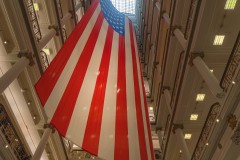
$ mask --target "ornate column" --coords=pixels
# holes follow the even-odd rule
[[[44,45],[45,47],[47,43],[56,35],[58,35],[58,27],[56,26],[51,26],[47,27],[49,28],[48,34],[47,32],[42,38],[37,45],[38,51],[39,53],[44,47]]]
[[[213,94],[215,96],[219,98],[221,98],[221,95],[220,95],[223,91],[219,84],[220,84],[219,82],[212,72],[210,72],[210,70],[206,64],[202,59],[203,55],[203,53],[195,53],[193,54],[192,55],[192,59],[191,57],[192,62],[199,72],[206,83],[210,90]]]
[[[180,147],[182,151],[184,156],[184,160],[190,160],[191,158],[191,156],[185,140],[184,137],[182,130],[183,128],[183,124],[174,124],[173,129],[173,133],[174,133],[176,137]]]
[[[184,35],[181,30],[177,27],[173,27],[173,33],[176,37],[183,48],[184,49],[186,49],[187,45],[187,41],[184,36]],[[168,14],[167,13],[163,13],[163,14],[162,16],[166,23],[170,26],[171,21]]]
[[[46,128],[40,142],[39,141],[39,145],[38,145],[36,150],[32,158],[32,160],[40,160],[41,157],[46,145],[51,134],[52,133],[54,133],[55,129],[50,125],[45,125],[45,129]]]
[[[162,15],[162,16],[166,23],[170,26],[170,20],[169,16],[165,11]]]
[[[17,62],[19,60],[19,56],[18,58],[17,54],[11,54],[7,55],[0,55],[0,62]]]
[[[161,6],[160,2],[156,2],[155,5],[157,8],[159,12],[161,10]]]
[[[33,60],[31,58],[31,54],[29,53],[19,53],[19,57],[22,57],[11,67],[13,68],[9,69],[6,73],[5,72],[1,78],[0,76],[0,93],[1,93],[12,83],[25,68],[27,66],[31,63],[32,64],[33,64]],[[0,52],[2,52],[1,56],[2,55],[7,55],[7,53],[5,49],[1,39],[0,40]]]
[[[162,131],[162,128],[156,128],[156,131],[158,138],[160,146],[160,150],[162,148],[161,143],[162,145],[162,142],[164,139],[163,135],[164,137],[164,131]]]
[[[68,20],[72,17],[72,14],[70,13],[68,13],[65,15],[64,16],[61,20],[61,24],[64,25],[65,25]]]
[[[175,26],[173,32],[176,37],[183,48],[185,51],[187,47],[187,41],[184,36],[184,35],[180,29],[176,27]]]
[[[169,91],[170,87],[163,87],[162,91],[165,98],[165,99],[169,113],[172,114],[172,110],[170,105],[171,103],[171,96]]]
[[[77,12],[80,8],[80,7],[84,6],[82,4],[82,2],[79,3],[75,5],[77,6],[73,7],[75,8],[75,12]]]

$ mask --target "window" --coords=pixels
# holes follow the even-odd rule
[[[123,13],[130,14],[135,14],[135,12],[136,0],[111,0],[112,2],[112,3],[117,10]]]
[[[225,5],[224,9],[229,10],[233,10],[235,7],[237,0],[227,0]]]

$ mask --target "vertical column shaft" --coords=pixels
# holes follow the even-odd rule
[[[48,139],[50,136],[52,132],[52,129],[50,128],[46,128],[42,137],[36,150],[32,158],[32,160],[40,160],[41,157],[46,145],[48,141]]]
[[[186,49],[187,45],[187,41],[184,36],[184,35],[180,29],[176,28],[173,30],[173,33],[176,37],[183,48],[184,49]],[[171,24],[170,23],[170,19],[168,14],[166,13],[164,13],[163,16],[163,18],[168,25],[170,26]]]
[[[184,157],[185,160],[190,160],[191,158],[190,152],[189,151],[185,140],[184,137],[182,130],[183,129],[178,128],[175,130],[175,134],[179,143],[181,149],[183,153]]]
[[[170,19],[167,13],[165,13],[164,12],[163,17],[166,23],[170,26]]]
[[[43,46],[47,46],[46,45],[56,34],[57,33],[55,29],[50,29],[48,33],[45,35],[43,37],[38,44],[37,49],[38,47],[38,52],[39,52],[45,47]]]
[[[219,82],[216,77],[215,77],[213,73],[210,72],[210,70],[203,60],[199,56],[193,59],[193,63],[197,69],[208,86],[212,93],[216,96],[220,93],[222,93],[222,90],[219,84]]]
[[[29,63],[29,59],[25,58],[27,57],[21,57],[19,61],[14,64],[11,69],[10,69],[5,73],[4,74],[0,79],[0,93],[1,93],[12,83],[25,68]]]
[[[161,9],[161,7],[160,2],[156,2],[155,5],[157,8],[159,12]]]
[[[186,49],[187,45],[187,41],[184,36],[184,35],[180,29],[176,28],[176,30],[175,28],[173,32],[176,37],[183,48],[184,49]]]
[[[73,16],[69,13],[68,13],[65,15],[64,16],[61,20],[61,24],[63,25],[67,24],[65,23]]]

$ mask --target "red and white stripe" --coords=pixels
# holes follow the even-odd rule
[[[101,158],[109,160],[154,160],[149,120],[146,99],[145,95],[137,46],[134,30],[132,24],[128,18],[125,18],[125,36],[120,35],[109,26],[102,13],[100,5],[98,0],[92,4],[48,68],[35,86],[37,92],[51,124],[57,129],[60,134],[88,152]]]

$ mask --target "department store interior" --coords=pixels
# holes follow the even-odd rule
[[[144,84],[147,100],[155,160],[240,160],[240,18],[240,0],[234,0],[110,0],[116,9],[126,15],[134,25],[144,79]],[[46,114],[37,96],[34,85],[45,71],[73,30],[90,6],[93,0],[0,0],[0,136],[0,160],[29,160],[33,155],[40,141],[48,122]],[[41,160],[81,160],[101,159],[83,150],[72,142],[60,136],[58,132],[53,132],[47,142]]]

